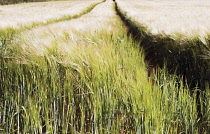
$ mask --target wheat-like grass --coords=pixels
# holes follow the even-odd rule
[[[2,96],[0,114],[2,126],[0,126],[2,132],[7,133],[15,132],[20,133],[95,133],[176,133],[184,132],[195,133],[198,131],[197,122],[197,115],[195,99],[195,95],[190,95],[188,87],[183,86],[181,81],[175,77],[167,77],[164,71],[160,72],[158,76],[151,81],[147,76],[146,64],[144,62],[144,57],[142,52],[131,37],[127,37],[126,33],[121,23],[116,22],[115,26],[119,26],[119,29],[114,31],[96,31],[96,34],[91,34],[79,35],[81,39],[76,46],[71,47],[72,51],[60,52],[59,45],[64,41],[71,43],[71,38],[66,38],[49,47],[45,52],[44,56],[25,55],[21,60],[16,57],[12,59],[3,58],[0,71],[1,76],[0,83]],[[209,98],[205,98],[206,103]],[[16,59],[20,60],[17,63]]]
[[[0,55],[0,133],[184,133],[208,133],[209,109],[209,92],[202,93],[202,91],[199,99],[204,101],[201,103],[203,118],[198,118],[196,106],[196,97],[194,93],[190,93],[188,87],[184,85],[179,77],[168,75],[165,70],[156,70],[159,72],[150,78],[147,77],[147,66],[144,61],[144,55],[137,42],[127,35],[124,25],[117,18],[113,12],[109,12],[103,18],[99,11],[110,10],[113,8],[111,0],[107,0],[106,2],[97,7],[87,15],[75,20],[78,24],[85,25],[87,21],[82,22],[83,17],[91,21],[93,15],[95,19],[94,22],[98,22],[98,26],[91,23],[83,27],[95,26],[93,30],[89,29],[85,30],[75,29],[64,29],[55,23],[49,26],[50,32],[44,27],[36,28],[23,36],[29,38],[34,33],[38,35],[30,38],[31,42],[27,39],[24,42],[23,38],[19,40],[19,44],[12,43],[5,47],[5,54]],[[38,53],[38,47],[35,41],[35,49],[25,50],[28,42],[29,49],[33,45],[33,41],[43,36],[43,42],[47,44],[44,48],[43,55]],[[113,24],[110,28],[106,29],[109,23]],[[61,22],[60,24],[71,23],[71,22]],[[5,36],[10,35],[4,32]],[[13,32],[12,29],[6,31]],[[45,29],[48,32],[44,33]]]
[[[79,34],[92,33],[93,35],[98,32],[96,31],[100,31],[103,29],[110,30],[108,31],[114,30],[114,25],[110,22],[115,22],[116,18],[115,19],[115,14],[111,0],[109,0],[95,7],[92,11],[85,15],[77,19],[73,19],[69,21],[65,21],[57,23],[44,26],[37,27],[31,30],[25,31],[20,34],[22,36],[15,42],[21,45],[25,51],[40,55],[43,55],[43,52],[54,43],[59,42],[59,47],[70,47],[68,44],[77,45],[80,40],[79,35],[78,37]],[[71,38],[73,42],[64,43],[60,43],[59,39],[63,39],[61,38]],[[60,49],[64,51],[68,49]],[[102,12],[105,10],[107,12]]]

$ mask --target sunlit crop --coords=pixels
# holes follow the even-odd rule
[[[93,5],[73,18],[63,19],[53,19],[46,24],[36,22],[32,25],[27,23],[20,28],[7,28],[0,30],[0,40],[1,38],[0,50],[0,133],[51,133],[55,134],[60,133],[64,134],[71,133],[94,133],[98,134],[109,133],[118,133],[122,134],[129,133],[134,133],[146,134],[155,133],[159,134],[188,133],[192,134],[209,133],[210,105],[210,94],[208,85],[203,91],[197,87],[192,88],[185,80],[184,76],[171,73],[166,64],[161,68],[160,66],[152,67],[147,58],[147,51],[143,46],[146,41],[149,45],[147,37],[153,41],[153,38],[146,34],[144,30],[140,30],[141,26],[136,27],[135,20],[126,18],[119,10],[119,6],[111,0],[107,0],[97,5]],[[139,32],[135,37],[132,31]],[[157,51],[153,51],[155,55]]]

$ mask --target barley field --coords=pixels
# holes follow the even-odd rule
[[[159,0],[155,1],[147,0],[134,0],[131,2],[128,0],[116,0],[120,8],[125,12],[126,12],[126,15],[130,17],[139,23],[148,27],[149,31],[153,34],[161,34],[172,35],[177,33],[192,37],[195,36],[205,36],[209,33],[210,29],[209,23],[210,19],[210,13],[209,15],[210,9],[210,2],[207,0],[184,0],[186,1],[180,0],[173,1],[169,0]]]
[[[151,32],[153,27],[144,20],[148,17],[139,5],[149,6],[153,5],[153,8],[162,7],[164,2],[169,12],[173,5],[168,1],[147,1],[107,0],[103,1],[99,0],[85,1],[69,0],[67,1],[56,1],[32,3],[24,3],[0,6],[0,13],[5,19],[0,21],[0,120],[0,133],[4,134],[23,133],[45,134],[49,133],[56,134],[67,134],[88,133],[101,134],[105,133],[118,134],[148,134],[152,133],[163,134],[175,134],[179,133],[194,134],[210,134],[210,90],[208,78],[209,65],[208,54],[208,28],[207,23],[202,25],[206,31],[204,44],[200,37],[204,35],[196,31],[196,38],[189,36],[183,36],[184,32],[178,30],[179,36],[175,38],[165,32],[162,36]],[[164,28],[162,22],[156,19],[156,25]],[[176,0],[173,4],[181,6],[181,0]],[[198,8],[194,1],[191,4]],[[30,17],[31,13],[36,20]],[[11,10],[16,7],[16,12]],[[177,24],[176,29],[181,28]],[[192,45],[197,47],[190,49]],[[22,20],[17,16],[22,16]],[[136,14],[135,18],[132,14]]]
[[[116,9],[121,17],[129,28],[129,31],[132,35],[135,40],[141,41],[141,45],[145,50],[146,58],[152,66],[166,67],[170,73],[184,76],[184,80],[191,88],[198,87],[204,89],[209,85],[210,79],[210,60],[210,40],[208,20],[209,18],[208,9],[209,2],[205,0],[197,1],[184,1],[180,0],[174,1],[161,0],[157,1],[153,1],[145,0],[141,1],[136,0],[129,2],[126,0],[116,0]]]
[[[16,28],[21,26],[19,25],[23,25],[34,22],[40,22],[47,23],[47,20],[61,18],[59,17],[71,15],[72,16],[79,14],[80,12],[84,10],[91,5],[101,1],[99,0],[89,0],[85,1],[83,0],[79,0],[77,1],[61,1],[45,2],[25,3],[21,4],[9,5],[0,5],[0,28],[10,27],[14,27]]]
[[[81,39],[80,40],[79,34],[83,34],[87,33],[88,34],[90,33],[94,35],[95,34],[99,31],[100,31],[106,28],[107,31],[110,31],[114,29],[114,27],[112,23],[109,22],[114,22],[116,19],[114,15],[113,5],[114,4],[109,2],[102,4],[101,4],[94,8],[91,12],[84,15],[81,18],[75,19],[68,21],[64,21],[52,24],[45,26],[40,26],[35,28],[31,30],[27,30],[21,33],[19,39],[21,40],[16,40],[17,44],[21,44],[21,48],[22,46],[24,51],[28,53],[33,53],[37,55],[43,55],[47,48],[51,47],[54,43],[58,42],[61,51],[68,51],[67,47],[78,44],[79,43]],[[72,42],[68,42],[67,44],[63,43],[63,46],[60,41],[56,40],[64,37],[69,35],[72,40]],[[106,12],[105,13],[102,11],[106,10]]]

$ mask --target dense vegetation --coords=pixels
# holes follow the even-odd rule
[[[151,34],[147,27],[147,26],[141,24],[136,21],[119,7],[118,4],[119,0],[115,2],[116,8],[118,14],[128,27],[129,27],[128,31],[132,36],[134,40],[138,41],[140,46],[144,49],[145,53],[145,57],[146,61],[150,64],[152,68],[160,67],[161,68],[166,68],[168,73],[183,77],[182,82],[189,87],[190,93],[196,94],[196,100],[198,119],[201,119],[208,116],[208,118],[204,119],[206,123],[206,128],[209,129],[209,115],[204,116],[202,112],[204,107],[200,106],[205,103],[200,96],[202,94],[208,94],[205,92],[209,92],[210,86],[210,33],[203,37],[199,35],[191,37],[190,38],[180,33],[174,33],[173,37],[172,35],[161,34],[155,35]]]
[[[74,45],[70,33],[63,32],[61,37],[55,39],[42,55],[37,55],[32,52],[25,53],[24,48],[15,43],[15,38],[23,29],[15,29],[9,28],[0,31],[1,42],[0,49],[0,133],[103,133],[188,133],[192,134],[209,133],[210,107],[210,92],[208,87],[202,91],[198,88],[194,87],[193,92],[187,83],[183,82],[183,76],[167,74],[168,69],[163,67],[152,71],[150,77],[148,77],[149,66],[145,63],[145,54],[140,47],[143,42],[128,34],[124,26],[119,19],[111,24],[116,28],[112,32],[105,29],[100,31],[90,32],[83,34],[72,31],[79,39]],[[49,25],[59,20],[51,20]],[[61,44],[69,44],[64,47]],[[199,97],[196,93],[199,92]],[[43,25],[41,23],[36,25]],[[35,25],[30,26],[35,27]]]
[[[0,72],[1,76],[1,115],[1,128],[4,133],[41,133],[45,132],[54,133],[75,133],[76,131],[82,133],[88,132],[95,133],[117,133],[121,132],[140,133],[177,133],[181,132],[192,133],[197,133],[201,131],[208,132],[204,125],[209,116],[209,103],[210,93],[202,94],[201,98],[205,103],[202,104],[203,110],[202,112],[205,118],[198,120],[196,106],[196,98],[195,94],[190,94],[189,89],[183,85],[181,81],[174,76],[167,77],[164,70],[160,71],[157,76],[151,79],[147,79],[147,72],[142,53],[131,39],[123,30],[116,32],[108,32],[104,31],[100,32],[95,35],[80,35],[83,39],[82,44],[76,47],[68,53],[62,53],[62,48],[58,47],[56,42],[46,51],[45,56],[41,56],[26,55],[19,50],[11,48],[7,48],[1,56],[1,68]],[[69,34],[66,34],[60,39],[59,44],[63,41],[70,42]]]

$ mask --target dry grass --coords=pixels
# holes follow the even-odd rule
[[[113,24],[110,22],[116,22],[115,12],[113,9],[113,3],[111,0],[107,0],[107,1],[95,7],[92,11],[85,15],[77,19],[73,19],[73,20],[56,23],[49,25],[45,26],[41,26],[28,31],[23,32],[21,35],[21,39],[16,42],[22,46],[26,53],[32,53],[38,55],[43,55],[43,52],[49,47],[56,44],[57,43],[61,51],[69,51],[69,44],[74,45],[80,44],[79,41],[80,43],[81,34],[84,35],[88,33],[94,34],[93,35],[98,32],[95,31],[100,31],[104,29],[109,30],[113,30],[114,28]],[[68,39],[68,42],[66,42],[66,39]]]
[[[127,13],[128,16],[140,23],[147,26],[152,34],[156,34],[163,33],[161,34],[171,35],[175,33],[179,33],[184,34],[187,36],[195,36],[200,35],[204,36],[206,33],[210,31],[210,24],[209,26],[210,18],[210,2],[207,0],[178,0],[174,1],[168,0],[133,0],[132,2],[129,0],[117,0],[117,2],[120,8]]]
[[[13,5],[3,5],[5,6],[0,5],[0,28],[11,27],[18,27],[19,24],[25,24],[35,22],[44,22],[50,19],[54,19],[65,15],[75,15],[79,13],[84,10],[91,5],[100,1],[101,0],[88,0],[86,1],[82,0],[74,1],[76,0],[71,0],[69,1],[61,1],[45,2],[25,3]]]

